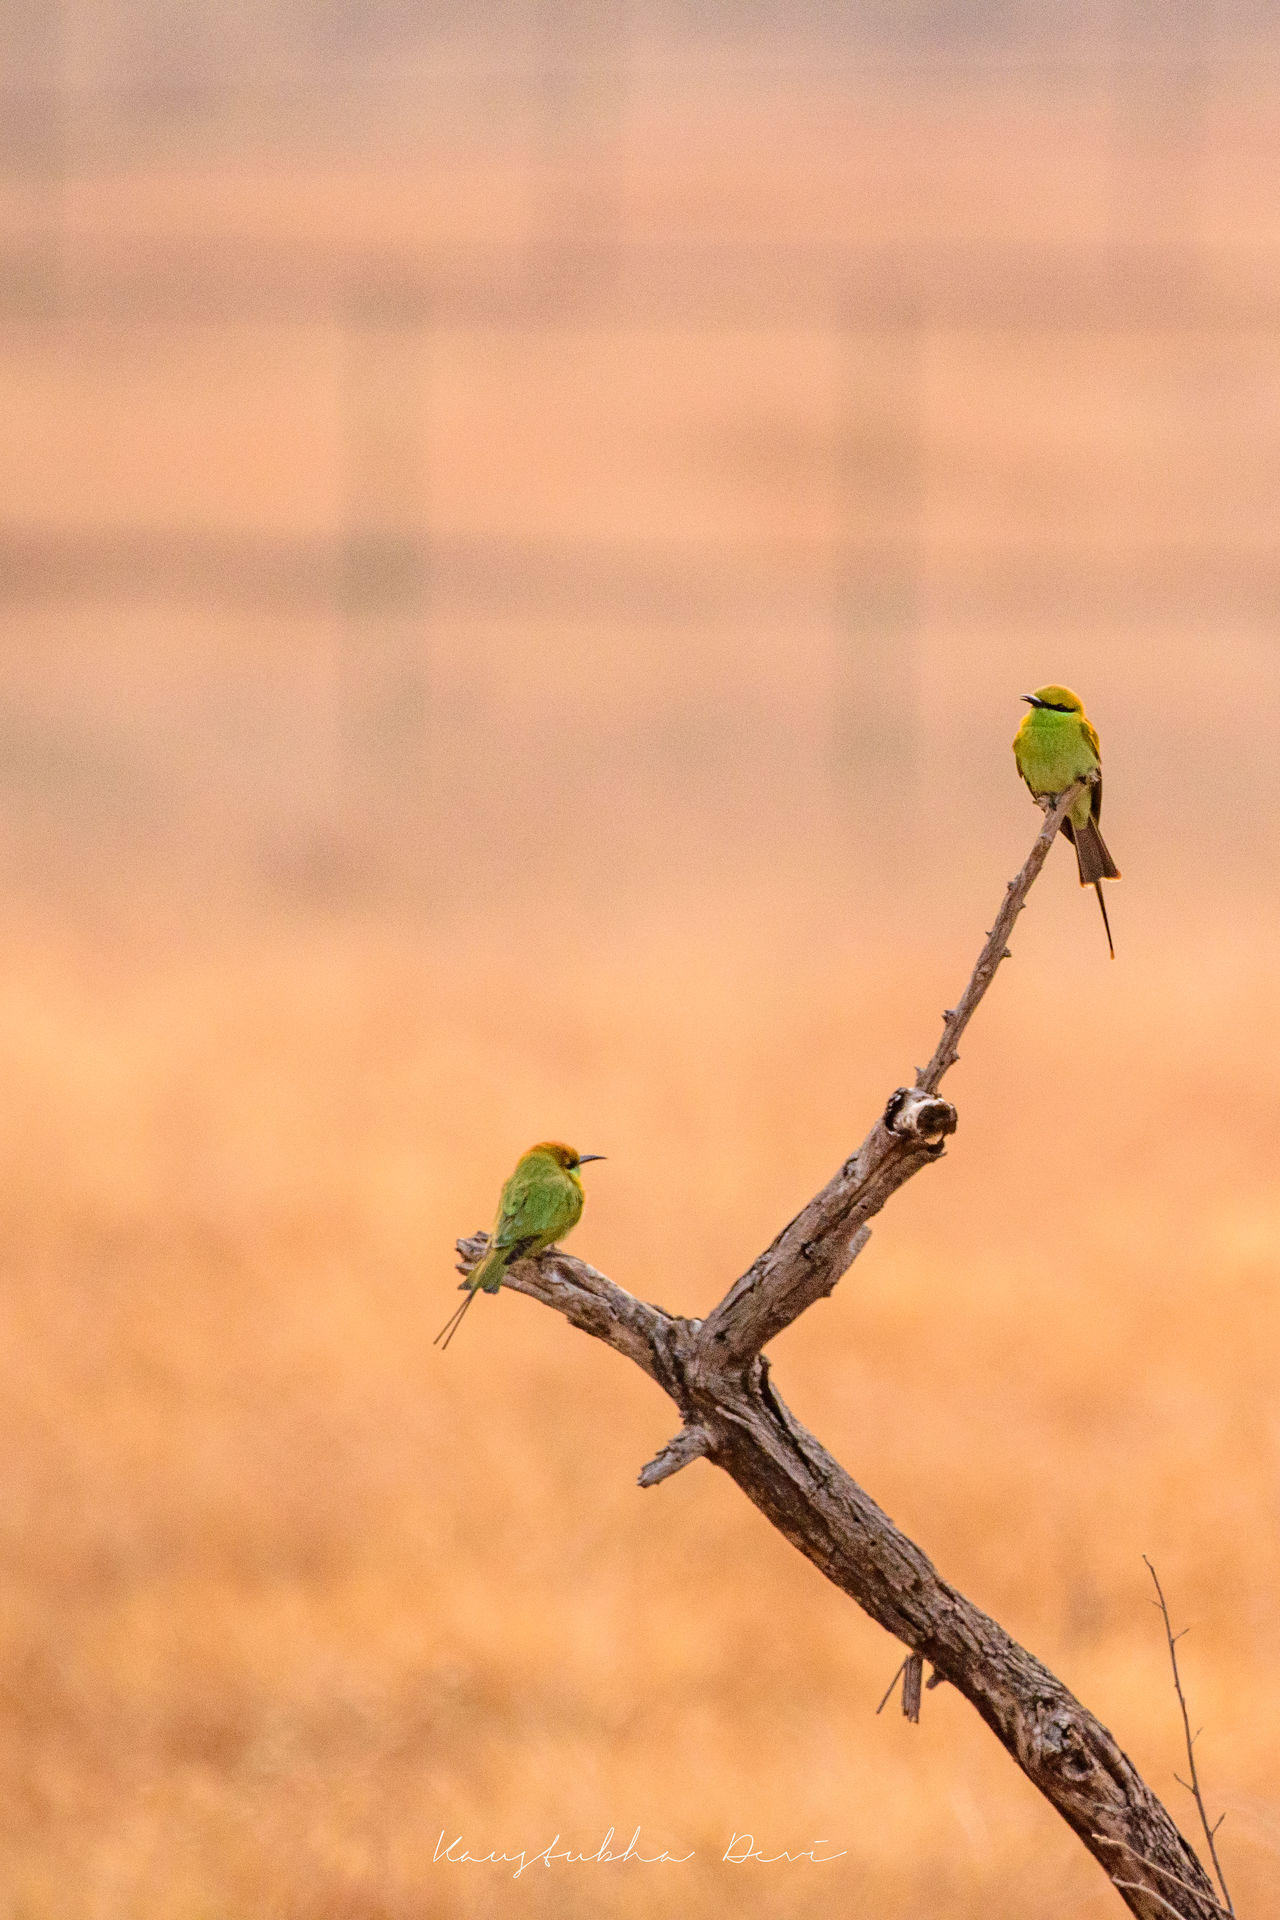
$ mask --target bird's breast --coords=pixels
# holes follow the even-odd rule
[[[1091,770],[1096,763],[1082,730],[1074,717],[1036,710],[1023,723],[1015,743],[1019,769],[1033,793],[1057,793]]]

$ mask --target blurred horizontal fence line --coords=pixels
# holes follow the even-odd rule
[[[1280,323],[1280,272],[1231,274],[1232,259],[1189,246],[906,246],[863,248],[533,246],[511,257],[496,277],[492,250],[429,268],[383,256],[300,258],[246,246],[67,248],[53,235],[31,252],[0,249],[0,316],[12,343],[73,351],[99,329],[125,325],[194,330],[233,325],[331,327],[349,341],[345,387],[348,531],[289,539],[197,528],[0,525],[0,597],[167,594],[367,609],[444,590],[473,602],[508,606],[528,587],[562,604],[588,599],[618,611],[632,594],[637,610],[700,605],[746,583],[708,584],[748,550],[783,577],[812,566],[813,547],[768,538],[725,548],[695,528],[679,543],[439,536],[431,530],[427,447],[392,456],[399,470],[388,483],[385,458],[361,458],[361,443],[406,437],[409,401],[421,392],[429,440],[432,344],[447,330],[629,334],[639,331],[814,330],[841,342],[851,360],[873,338],[899,355],[887,381],[898,404],[888,418],[881,395],[870,409],[882,456],[877,483],[898,520],[919,521],[931,431],[921,401],[919,356],[942,335],[1247,337]],[[1232,575],[1269,584],[1278,556],[1266,540],[1131,536],[1120,528],[1103,541],[1058,536],[1037,544],[997,539],[988,550],[990,583],[1009,577],[1019,598],[1040,577],[1056,593],[1073,554],[1105,577],[1108,592],[1130,571],[1149,591],[1154,568],[1175,585],[1210,591]],[[919,571],[924,550],[860,524],[853,492],[845,499],[846,525],[824,550],[901,570]],[[866,409],[833,395],[835,444],[866,431]],[[932,543],[934,572],[948,568],[947,544]],[[359,372],[362,360],[387,361],[371,382]],[[964,572],[963,548],[949,557]]]
[[[113,5],[9,3],[26,22],[31,87],[8,87],[0,180],[13,193],[0,246],[0,352],[109,359],[239,328],[332,335],[337,379],[322,430],[272,463],[285,493],[290,459],[332,458],[337,506],[273,530],[264,486],[242,490],[224,449],[198,515],[139,482],[123,507],[74,483],[26,519],[15,488],[0,515],[0,602],[12,616],[61,605],[80,631],[85,611],[162,603],[209,616],[230,655],[280,640],[235,627],[236,614],[292,618],[333,651],[342,725],[320,733],[344,808],[367,811],[380,845],[389,811],[404,810],[396,844],[431,839],[431,762],[446,765],[467,649],[492,647],[483,622],[526,628],[545,651],[575,623],[674,635],[694,654],[716,620],[788,636],[830,696],[797,726],[795,747],[835,767],[869,817],[912,808],[920,658],[942,623],[1070,630],[1116,622],[1269,622],[1280,562],[1257,507],[1237,530],[1224,511],[1196,516],[1240,444],[1253,494],[1268,482],[1255,370],[1229,362],[1280,324],[1280,245],[1235,243],[1203,218],[1202,167],[1230,89],[1270,98],[1280,77],[1280,45],[1246,5],[1154,9],[1104,0],[1067,22],[1051,4],[868,10],[839,25],[814,4],[789,15],[788,34],[724,64],[739,115],[753,88],[896,87],[998,102],[1000,89],[1067,90],[1080,107],[1072,147],[1089,160],[1090,211],[1075,233],[1074,174],[1046,214],[1034,200],[1019,237],[951,239],[918,189],[900,239],[789,238],[785,194],[750,240],[727,238],[698,200],[690,238],[648,237],[627,192],[651,155],[662,173],[665,97],[717,73],[705,8],[519,3],[434,44],[430,4],[414,22],[377,6],[358,26],[303,4],[225,20],[216,8],[187,39],[146,3],[122,36]],[[587,405],[569,424],[578,448],[547,532],[537,513],[536,435],[558,445],[548,400],[528,433],[521,483],[493,506],[474,483],[442,508],[436,493],[440,339],[728,335],[729,331],[823,336],[837,371],[820,405],[798,381],[759,403],[783,421],[797,391],[796,465],[828,463],[794,513],[814,530],[798,538],[773,524],[786,490],[786,446],[770,493],[768,439],[714,446],[734,539],[723,535],[710,458],[700,494],[681,477],[691,451],[749,413],[756,392],[746,360],[706,403],[690,360],[655,438],[634,536],[602,537],[640,497],[635,487],[592,525],[591,461],[603,485],[634,448]],[[1179,450],[1173,526],[1161,525],[1159,487],[1135,514],[1075,510],[1112,454],[1096,419],[1034,530],[994,494],[964,527],[938,513],[939,389],[925,366],[937,342],[962,338],[1097,342],[1216,344],[1229,405],[1207,451],[1173,365],[1164,424],[1158,394],[1117,457],[1117,499],[1151,419]],[[395,176],[342,218],[290,218],[286,195],[254,235],[253,202],[216,197],[258,167],[269,184],[316,167],[337,181],[390,155],[441,171],[444,196],[476,166],[479,224],[425,234],[369,215]],[[193,163],[205,198],[119,212],[83,190],[98,178],[143,180],[150,161],[179,177]],[[948,476],[949,502],[964,499],[964,465],[1024,402],[990,382],[990,404],[945,427],[967,450]],[[960,168],[1019,162],[1018,116],[997,116],[976,164],[956,138]],[[201,460],[218,399],[156,417]],[[1052,444],[1003,481],[1009,495],[1055,468]],[[488,395],[493,460],[518,381]],[[470,425],[465,378],[454,371],[452,446]],[[283,739],[292,698],[283,680],[263,696]],[[750,164],[787,164],[775,129]],[[313,18],[325,29],[308,57],[298,36]],[[1087,371],[1057,404],[1068,411],[1088,385]],[[929,126],[917,113],[904,122],[907,146]],[[857,366],[872,338],[879,358],[872,377]],[[684,165],[696,184],[702,162],[695,137]],[[200,381],[198,350],[181,378]],[[735,34],[762,25],[749,8]]]
[[[100,322],[185,326],[247,324],[438,327],[647,327],[717,330],[729,325],[811,325],[911,329],[1088,331],[1245,329],[1274,326],[1280,318],[1280,255],[1183,244],[942,244],[926,241],[867,247],[700,244],[685,246],[531,240],[527,246],[448,252],[429,266],[397,257],[395,250],[257,247],[193,238],[190,244],[75,242],[52,228],[17,245],[0,243],[0,324],[55,327]]]
[[[835,592],[845,606],[858,597],[858,570],[864,573],[868,605],[880,606],[877,580],[910,572],[935,613],[1016,619],[1048,603],[1076,619],[1129,617],[1228,606],[1271,613],[1280,592],[1280,550],[1273,546],[1159,542],[1123,545],[1043,543],[914,555],[908,546],[855,536],[829,549],[762,549],[760,543],[690,549],[500,540],[278,539],[136,529],[117,534],[89,529],[36,534],[0,525],[0,604],[52,601],[180,601],[284,615],[428,610],[429,604],[502,618],[526,613],[534,602],[544,615],[648,622],[752,612],[758,616],[830,618]],[[749,575],[740,566],[745,556],[757,563]]]
[[[373,0],[356,12],[309,0],[253,8],[209,7],[185,33],[176,33],[167,0],[134,0],[128,9],[99,0],[7,0],[5,24],[27,67],[54,74],[68,91],[208,100],[243,89],[254,94],[291,86],[322,94],[362,84],[386,92],[442,69],[532,79],[581,74],[583,67],[630,76],[638,69],[719,65],[815,68],[822,72],[942,71],[1024,63],[1033,71],[1208,61],[1215,67],[1264,60],[1276,50],[1269,10],[1252,0],[1170,0],[1156,9],[1140,0],[1089,0],[1067,7],[1049,0],[930,0],[907,7],[890,0],[866,0],[860,7],[834,11],[827,0],[791,0],[787,7],[747,5],[725,10],[694,0],[645,5],[642,0],[498,0],[482,12],[427,0],[410,11],[390,0]]]

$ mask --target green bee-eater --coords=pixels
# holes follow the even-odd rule
[[[507,1268],[519,1259],[541,1253],[575,1227],[583,1212],[584,1196],[579,1170],[582,1165],[606,1156],[594,1154],[580,1155],[575,1149],[560,1142],[542,1142],[526,1151],[504,1186],[488,1250],[480,1262],[460,1284],[469,1294],[435,1338],[446,1348],[479,1291],[498,1292]]]
[[[1059,795],[1077,780],[1101,768],[1098,736],[1085,714],[1080,696],[1062,685],[1048,685],[1022,697],[1030,707],[1012,743],[1018,770],[1034,796]],[[1075,845],[1081,886],[1093,884],[1099,901],[1112,959],[1115,952],[1100,880],[1121,877],[1098,829],[1103,789],[1100,778],[1078,796],[1060,829]]]

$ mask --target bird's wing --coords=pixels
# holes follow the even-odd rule
[[[582,1191],[566,1173],[549,1178],[545,1172],[529,1189],[521,1224],[524,1232],[536,1234],[543,1245],[549,1244],[575,1225],[582,1211]]]
[[[529,1219],[530,1182],[526,1171],[518,1168],[504,1185],[491,1245],[504,1249],[512,1248],[529,1236],[532,1230]]]
[[[1082,714],[1080,718],[1081,734],[1086,745],[1093,755],[1095,766],[1100,770],[1101,763],[1100,744],[1097,733],[1088,718]],[[1090,790],[1090,818],[1096,822],[1100,817],[1102,793],[1101,774]]]
[[[1023,731],[1021,725],[1012,742],[1012,748],[1018,772],[1030,789],[1030,782],[1024,767],[1021,749],[1022,745]]]

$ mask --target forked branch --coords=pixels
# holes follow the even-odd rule
[[[956,1124],[955,1109],[937,1095],[941,1079],[957,1058],[958,1041],[1007,953],[1010,933],[1069,807],[1082,789],[1081,782],[1046,806],[1046,819],[1021,870],[1009,885],[965,991],[946,1016],[937,1049],[912,1086],[897,1089],[861,1145],[700,1322],[641,1301],[578,1259],[557,1250],[510,1267],[503,1284],[538,1299],[638,1364],[675,1401],[682,1429],[641,1472],[641,1484],[650,1487],[704,1456],[729,1475],[775,1527],[907,1650],[914,1675],[925,1661],[969,1700],[1024,1772],[1097,1858],[1132,1913],[1144,1920],[1218,1920],[1221,1910],[1198,1858],[1110,1734],[1038,1660],[941,1577],[930,1561],[787,1409],[774,1388],[763,1348],[818,1299],[830,1294],[869,1239],[868,1223],[907,1180],[939,1157]],[[458,1242],[464,1273],[481,1257],[485,1236]]]

